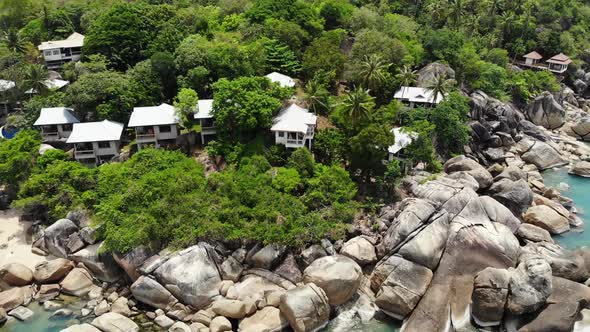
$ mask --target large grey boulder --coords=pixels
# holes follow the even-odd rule
[[[572,123],[566,123],[565,128],[565,132],[569,135],[574,137],[585,141],[590,140],[590,115],[586,115]]]
[[[44,250],[54,256],[62,258],[67,258],[68,252],[68,243],[70,235],[78,232],[78,226],[72,221],[68,219],[60,219],[48,227],[43,231],[42,236],[44,244]]]
[[[434,215],[429,219],[429,223],[416,234],[408,241],[402,245],[397,254],[408,260],[433,270],[437,267],[446,245],[449,231],[450,218],[448,213],[442,212]],[[398,224],[394,227],[402,226]]]
[[[523,216],[524,222],[529,223],[544,229],[553,234],[560,234],[569,231],[570,228],[568,219],[558,213],[553,209],[546,205],[537,205],[529,208]]]
[[[61,332],[100,332],[102,331],[93,326],[87,323],[82,323],[84,324],[78,324],[70,326],[67,328],[60,331]]]
[[[22,305],[29,299],[29,294],[32,298],[32,292],[29,287],[16,287],[0,292],[0,308],[5,310],[7,312],[16,308]]]
[[[297,262],[295,258],[292,254],[289,254],[283,261],[274,271],[274,273],[290,281],[295,284],[301,282],[303,277],[301,271],[298,266]]]
[[[53,260],[42,262],[36,265],[33,275],[36,282],[43,284],[55,283],[61,280],[74,268],[74,264],[69,260],[62,258],[58,258]]]
[[[548,92],[544,92],[544,93],[536,97],[528,106],[525,112],[525,114],[530,121],[537,125],[542,126],[548,129],[556,129],[563,125],[565,121],[565,111],[561,105],[556,101],[552,94]]]
[[[344,256],[337,255],[335,256],[327,256],[317,259],[305,269],[303,279],[304,283],[312,283],[323,289],[328,298],[331,305],[336,306],[346,302],[355,294],[360,285],[363,276],[361,267],[356,262],[349,258]]]
[[[486,213],[491,221],[503,224],[509,228],[513,233],[520,227],[521,223],[519,219],[515,217],[513,213],[505,206],[493,198],[488,196],[480,196],[479,199],[486,212]]]
[[[80,297],[87,295],[94,286],[92,277],[86,269],[80,268],[75,268],[68,273],[68,274],[60,283],[61,288],[63,293]]]
[[[123,269],[130,278],[133,281],[137,280],[140,276],[138,269],[143,265],[145,261],[153,255],[153,252],[144,246],[134,248],[125,254],[119,253],[114,253],[113,256],[114,261]]]
[[[435,79],[437,75],[445,75],[449,79],[455,79],[455,72],[452,68],[445,64],[437,62],[432,62],[434,63],[430,63],[419,70],[417,74],[418,75],[416,85],[420,87],[427,87]]]
[[[472,295],[472,306],[471,313],[473,317],[480,326],[488,326],[499,325],[504,315],[504,308],[508,296],[510,276],[510,272],[505,269],[500,269],[488,267],[477,274],[474,283],[474,289]]]
[[[432,279],[433,274],[431,270],[397,256],[390,256],[385,263],[390,269],[388,275],[381,285],[376,295],[376,303],[383,311],[397,319],[402,319],[412,312],[428,288]]]
[[[207,245],[202,243],[185,249],[176,254],[156,269],[154,273],[158,281],[178,299],[185,304],[190,305],[197,309],[199,309],[209,304],[212,298],[219,295],[219,288],[221,281],[218,269],[215,262],[208,251],[213,249]]]
[[[375,248],[372,243],[365,238],[361,236],[357,236],[345,242],[340,251],[340,254],[348,257],[352,259],[362,266],[374,263],[377,261],[377,257],[376,253]]]
[[[325,326],[328,322],[330,311],[329,299],[321,288],[311,282],[307,284],[290,290],[282,295],[279,307],[281,312],[289,322],[292,329],[296,332],[307,332],[316,331]]]
[[[235,282],[239,281],[240,278],[244,269],[244,268],[240,262],[232,256],[228,256],[223,262],[220,266],[220,270],[221,276],[224,280],[230,280]]]
[[[271,306],[266,306],[251,316],[247,317],[240,321],[239,328],[239,332],[276,332],[285,330],[289,325],[289,323],[279,309]]]
[[[548,242],[553,243],[553,239],[551,237],[550,233],[546,230],[537,226],[526,223],[522,223],[519,227],[516,233],[517,237],[524,242]]]
[[[153,279],[146,276],[141,276],[131,285],[130,289],[134,298],[153,307],[166,310],[179,301],[163,286]]]
[[[382,253],[387,254],[404,242],[408,238],[418,232],[429,223],[429,219],[436,211],[436,209],[431,202],[421,199],[410,198],[402,201],[401,206],[402,212],[394,220],[384,236],[379,249]]]
[[[26,266],[22,264],[18,263],[10,263],[5,265],[0,268],[0,285],[3,284],[10,286],[25,286],[29,284],[33,281],[33,272]]]
[[[512,272],[509,285],[510,289],[510,293],[507,301],[506,308],[509,312],[515,315],[520,315],[534,312],[543,306],[548,298],[552,291],[552,274],[551,267],[546,260],[538,256],[528,255],[521,256],[521,261],[516,269]]]
[[[123,275],[123,271],[115,261],[111,253],[102,250],[102,242],[100,242],[89,246],[75,253],[68,256],[69,259],[75,262],[82,263],[92,272],[94,277],[105,282],[114,282],[120,279]]]
[[[99,329],[104,332],[119,332],[123,331],[128,332],[135,332],[139,331],[139,326],[134,322],[130,319],[118,313],[108,312],[94,319],[91,324]]]
[[[590,162],[586,161],[577,161],[573,166],[569,172],[571,174],[572,174],[584,177],[590,177]]]
[[[550,168],[567,164],[567,162],[561,155],[557,150],[547,143],[539,140],[535,140],[533,144],[528,151],[524,152],[521,156],[522,160],[528,163],[534,164],[540,170],[544,170]]]
[[[286,248],[281,245],[271,244],[263,247],[262,249],[258,250],[247,258],[247,263],[253,267],[258,268],[263,268],[269,270],[276,266],[286,252]]]
[[[527,182],[523,180],[513,181],[507,179],[503,179],[494,183],[489,189],[492,195],[492,197],[505,206],[517,217],[526,211],[533,201],[533,194]]]
[[[311,246],[310,246],[302,251],[300,256],[302,262],[304,266],[307,266],[317,259],[328,255],[327,251],[320,245],[316,244]]]
[[[470,159],[463,155],[460,155],[447,160],[444,165],[444,171],[449,174],[451,174],[455,172],[464,171],[472,176],[478,183],[480,188],[483,189],[487,188],[493,183],[493,178],[491,174],[481,165],[472,159]]]
[[[586,261],[582,251],[571,251],[563,248],[555,243],[543,242],[536,243],[530,243],[523,247],[522,250],[523,254],[527,254],[536,255],[542,257],[551,265],[552,275],[579,282],[585,282],[590,276]]]
[[[217,315],[235,319],[242,319],[247,315],[252,313],[249,309],[245,302],[239,300],[219,299],[212,303],[209,309]]]

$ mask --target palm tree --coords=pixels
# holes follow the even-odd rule
[[[380,56],[376,54],[372,54],[371,56],[364,55],[364,61],[361,62],[360,67],[360,71],[359,73],[361,84],[368,89],[372,90],[376,90],[382,82],[386,80],[386,73],[391,64],[386,62],[382,60]]]
[[[434,73],[434,77],[427,83],[426,90],[431,91],[432,99],[433,104],[439,95],[440,94],[443,100],[446,98],[446,95],[449,91],[457,82],[453,79],[449,79],[447,73],[438,71]]]
[[[42,94],[47,91],[46,81],[49,76],[48,72],[44,66],[39,64],[30,64],[25,68],[24,75],[23,85],[27,90],[32,89],[34,93]]]
[[[329,93],[325,86],[316,79],[311,79],[313,80],[308,81],[304,88],[304,100],[307,108],[311,110],[315,113],[318,113],[318,109],[319,110],[328,108],[327,96],[328,98]]]
[[[457,28],[460,26],[461,19],[464,15],[464,9],[462,0],[448,0],[449,10],[450,8],[450,13],[449,13],[452,19],[454,27]]]
[[[402,98],[403,100],[404,96],[406,88],[416,82],[417,76],[417,71],[413,70],[412,70],[409,66],[405,65],[403,67],[395,77],[399,80],[402,87]]]
[[[6,45],[9,50],[16,53],[24,53],[26,46],[24,42],[20,37],[16,29],[10,29],[4,33],[3,38],[2,38]]]
[[[343,100],[340,104],[343,109],[348,115],[352,120],[353,123],[360,119],[368,116],[373,109],[374,105],[375,105],[374,98],[369,94],[369,90],[358,87],[353,88],[355,89],[345,95]]]

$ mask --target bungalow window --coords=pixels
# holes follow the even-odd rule
[[[159,126],[159,129],[160,133],[167,133],[171,132],[171,126],[169,125],[163,125]]]
[[[278,137],[279,137],[283,138],[284,136],[284,132],[280,131],[278,133]]]
[[[65,131],[72,131],[72,124],[63,124],[62,126],[62,130]]]
[[[46,50],[48,51],[44,51],[44,55],[47,56],[51,56],[51,54],[52,54],[50,50]]]
[[[110,148],[111,146],[109,141],[100,141],[102,142],[98,142],[98,147],[101,148]]]
[[[60,51],[58,50],[53,50],[53,55],[59,55],[60,53]]]

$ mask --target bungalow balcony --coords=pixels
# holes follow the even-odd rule
[[[96,154],[94,150],[77,150],[76,148],[75,153],[75,159],[94,159],[96,158]]]
[[[43,141],[55,141],[60,139],[60,136],[58,131],[54,131],[56,132],[42,132],[41,135]]]
[[[565,65],[564,65],[549,63],[534,62],[530,63],[525,61],[517,60],[516,63],[519,67],[524,67],[539,70],[548,70],[552,72],[557,74],[561,74],[565,72],[569,66]]]

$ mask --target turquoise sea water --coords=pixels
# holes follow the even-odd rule
[[[571,231],[555,237],[554,238],[559,244],[567,248],[572,249],[578,248],[582,246],[590,246],[590,178],[581,177],[568,174],[568,169],[564,167],[563,168],[548,170],[543,173],[545,185],[560,189],[563,195],[573,199],[574,205],[578,211],[578,215],[584,222],[584,227],[577,229]],[[564,191],[559,187],[561,183],[566,183],[570,188]]]

